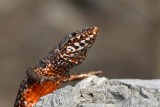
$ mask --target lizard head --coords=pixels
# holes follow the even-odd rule
[[[97,36],[98,36],[99,30],[97,27],[89,27],[87,28],[73,32],[67,36],[62,40],[58,46],[58,50],[59,56],[65,60],[65,61],[69,61],[70,68],[81,63],[82,63],[82,62],[85,58],[88,51],[91,47],[92,45],[95,41]]]

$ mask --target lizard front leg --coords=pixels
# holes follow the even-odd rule
[[[90,72],[77,74],[73,74],[69,76],[66,80],[67,81],[63,81],[65,82],[78,80],[83,79],[89,77],[93,75],[98,75],[102,74],[102,71],[92,71]]]

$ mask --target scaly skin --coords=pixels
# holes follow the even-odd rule
[[[64,38],[56,48],[52,50],[38,63],[34,66],[30,68],[26,71],[27,75],[22,82],[19,89],[15,103],[14,107],[33,107],[35,104],[39,99],[41,97],[52,92],[60,87],[63,82],[71,81],[81,79],[88,77],[92,75],[97,75],[101,73],[101,71],[90,72],[88,73],[71,75],[69,74],[69,70],[75,66],[81,64],[86,57],[87,52],[95,41],[98,35],[99,29],[96,27],[91,27],[80,30],[78,30],[70,34]]]

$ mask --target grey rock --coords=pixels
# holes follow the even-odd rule
[[[160,80],[148,80],[128,79],[114,79],[110,80],[106,78],[102,77],[92,76],[90,77],[85,79],[76,84],[74,87],[70,86],[67,86],[56,91],[41,98],[40,98],[39,102],[34,106],[37,107],[160,107]]]

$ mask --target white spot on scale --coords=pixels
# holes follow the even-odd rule
[[[85,40],[82,40],[81,43],[85,43]]]
[[[75,54],[70,54],[69,57],[73,57],[74,55]]]
[[[62,55],[65,56],[69,56],[66,54]]]
[[[26,106],[28,104],[25,100],[24,103]]]
[[[92,38],[95,36],[91,35],[89,36]]]
[[[71,46],[67,46],[67,51],[72,52],[70,51],[75,51],[75,48]]]
[[[77,42],[73,44],[76,46],[80,46],[78,42]]]
[[[58,62],[58,65],[62,64],[60,63],[62,62]]]
[[[80,36],[77,36],[77,39],[80,39]]]
[[[98,34],[96,33],[98,32],[93,32],[94,35]]]
[[[87,38],[85,39],[89,41],[90,39],[91,38]]]

